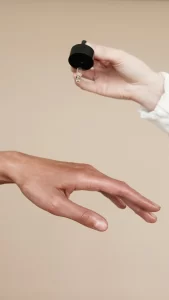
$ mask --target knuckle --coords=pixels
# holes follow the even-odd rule
[[[88,164],[86,164],[86,168],[88,169],[92,169],[93,168],[92,165]]]
[[[60,209],[60,201],[57,199],[53,199],[51,200],[50,209],[51,213],[53,213],[59,215]]]
[[[134,209],[135,214],[140,215],[141,211],[142,211],[141,208],[136,206]]]
[[[95,170],[95,168],[90,164],[85,164],[83,165],[84,169],[88,171],[89,170]]]
[[[122,187],[125,187],[123,188],[127,187],[127,186],[126,182],[122,181],[121,182]]]
[[[95,222],[91,212],[89,210],[85,210],[81,215],[79,221],[80,223],[91,228],[93,228],[95,224]]]
[[[128,186],[126,182],[121,181],[119,187],[119,195],[121,196],[125,196],[126,195],[128,190]]]

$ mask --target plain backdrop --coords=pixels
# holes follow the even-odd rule
[[[109,230],[105,233],[98,233],[67,220],[52,216],[32,205],[15,186],[1,186],[0,191],[0,299],[5,300],[87,300],[112,300],[151,300],[169,300],[169,218],[169,140],[167,135],[148,122],[140,119],[138,112],[139,107],[133,103],[105,98],[82,91],[74,85],[68,62],[69,53],[72,46],[84,39],[93,42],[126,50],[142,59],[157,71],[169,71],[169,42],[168,38],[169,18],[169,2],[165,1],[75,1],[71,0],[59,1],[4,1],[0,1],[0,150],[16,150],[36,155],[60,160],[89,163],[112,177],[125,181],[140,192],[163,207],[158,215],[158,224],[147,224],[129,210],[120,211],[99,194],[79,192],[73,195],[73,200],[102,214],[109,221]]]

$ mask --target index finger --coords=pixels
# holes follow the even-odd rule
[[[105,188],[109,191],[109,195],[110,194],[115,192],[117,196],[124,198],[125,198],[133,204],[138,206],[142,209],[146,210],[147,211],[155,212],[160,210],[160,206],[153,202],[148,199],[138,192],[132,188],[127,184],[124,182],[123,182],[107,177],[107,181],[103,187],[104,188]]]
[[[95,44],[88,42],[85,44],[89,46],[94,49],[94,58],[97,60],[103,60],[112,62],[114,64],[119,64],[122,60],[122,54],[123,52],[121,50],[114,48],[104,46]]]
[[[96,173],[90,174],[86,173],[84,177],[83,178],[83,189],[87,190],[96,191],[109,194],[109,195],[121,197],[128,200],[131,203],[140,207],[141,209],[152,212],[156,212],[160,210],[160,206],[151,201],[142,195],[132,188],[127,184],[118,180],[113,179],[99,172],[94,172]]]

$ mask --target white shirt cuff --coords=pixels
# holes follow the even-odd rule
[[[161,97],[154,111],[148,112],[146,109],[142,108],[141,108],[140,112],[140,116],[142,119],[146,119],[149,120],[157,125],[166,132],[168,132],[169,134],[169,74],[163,72],[162,74],[164,77],[164,93]]]

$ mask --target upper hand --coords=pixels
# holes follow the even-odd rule
[[[88,44],[94,49],[94,68],[88,71],[83,71],[83,76],[79,84],[75,82],[81,89],[104,96],[114,98],[132,100],[140,104],[149,110],[153,110],[160,98],[163,92],[164,81],[163,77],[161,73],[157,73],[152,70],[143,62],[137,58],[121,50],[106,47],[92,44]],[[75,70],[72,69],[74,76],[75,78]]]
[[[6,154],[6,159],[5,172],[7,172],[6,177],[9,176],[9,182],[13,182],[16,183],[24,195],[37,206],[57,216],[60,216],[71,219],[88,227],[101,231],[105,231],[108,225],[106,220],[101,216],[94,212],[71,201],[71,194],[75,191],[83,190],[94,191],[101,193],[118,207],[123,209],[127,206],[147,222],[152,223],[156,222],[156,216],[151,213],[159,211],[160,207],[138,193],[125,183],[111,178],[89,165],[76,163],[61,162],[27,155],[20,153]]]

